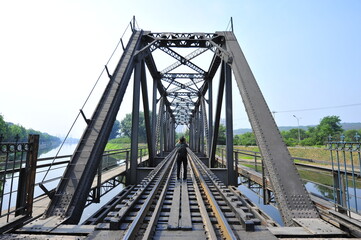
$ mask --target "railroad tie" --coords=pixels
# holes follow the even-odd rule
[[[188,192],[187,181],[186,180],[182,181],[183,182],[177,181],[175,183],[175,187],[174,189],[172,203],[168,221],[168,229],[171,230],[192,230],[192,225],[190,208]]]
[[[178,230],[179,226],[179,221],[180,215],[179,217],[180,209],[180,200],[181,186],[179,181],[176,181],[174,190],[173,195],[172,203],[169,215],[168,224],[168,229],[171,230]]]
[[[181,211],[180,228],[183,230],[192,230],[192,225],[190,207],[189,198],[188,193],[187,180],[183,180],[181,184],[182,187],[181,192],[182,192],[181,197]]]

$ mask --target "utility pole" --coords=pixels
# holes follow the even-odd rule
[[[294,115],[292,116],[295,117],[297,119],[298,129],[298,143],[299,145],[301,140],[300,139],[300,129],[299,122],[300,118],[299,118]]]

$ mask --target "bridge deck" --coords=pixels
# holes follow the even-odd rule
[[[178,239],[215,239],[224,238],[241,239],[245,238],[260,239],[275,239],[279,236],[289,235],[291,228],[277,226],[261,216],[253,206],[249,205],[247,200],[233,187],[226,187],[202,162],[193,152],[189,150],[187,180],[178,180],[176,176],[175,151],[173,151],[142,181],[137,185],[131,185],[127,187],[92,216],[82,225],[67,225],[61,224],[61,220],[57,218],[39,219],[28,224],[9,235],[4,235],[5,239],[20,238],[24,237],[28,238],[35,237],[39,239],[57,238],[66,239],[138,239],[142,238],[163,239],[173,238]],[[299,237],[316,236],[339,237],[345,236],[344,232],[327,224],[323,220],[311,218],[307,220],[299,219],[299,227],[292,227],[293,233]],[[322,226],[328,232],[318,232],[314,229],[310,232],[310,225],[315,226]],[[123,166],[108,172],[109,176],[125,169]],[[40,200],[37,204],[37,208],[45,210]]]

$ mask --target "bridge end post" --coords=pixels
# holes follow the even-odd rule
[[[16,209],[20,209],[15,212],[15,216],[22,215],[27,215],[31,216],[33,208],[33,201],[35,181],[36,169],[36,164],[38,155],[39,143],[39,135],[34,135],[30,134],[28,138],[29,148],[30,148],[26,158],[26,167],[20,171],[19,180]]]

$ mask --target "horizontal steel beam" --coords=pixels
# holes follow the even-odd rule
[[[204,74],[194,73],[165,73],[160,75],[165,78],[171,78],[173,79],[178,78],[195,79],[204,79],[205,75]]]
[[[200,94],[199,92],[167,92],[167,96],[176,96],[174,97],[180,96],[196,97],[195,96],[197,97],[201,95]]]
[[[187,66],[193,70],[201,74],[205,74],[205,71],[196,65],[173,50],[168,47],[159,47],[159,49],[163,51],[177,60],[182,64]]]
[[[167,82],[176,86],[180,89],[185,89],[192,92],[196,92],[197,90],[185,85],[186,84],[183,84],[177,81],[173,78],[167,78],[163,77],[162,79],[161,77],[161,80]]]

